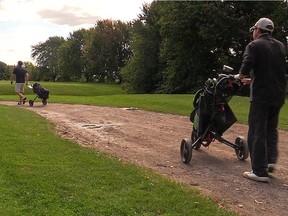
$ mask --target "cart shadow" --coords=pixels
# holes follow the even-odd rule
[[[218,170],[223,173],[224,169],[226,173],[230,171],[232,172],[236,169],[243,169],[243,171],[251,169],[251,165],[249,157],[245,160],[239,160],[234,152],[231,151],[231,155],[227,154],[226,152],[222,154],[220,153],[219,155],[219,150],[217,149],[217,154],[217,155],[213,154],[213,150],[216,150],[216,149],[211,150],[209,149],[200,149],[196,150],[193,150],[192,154],[192,158],[190,162],[191,163],[186,164],[182,168],[189,170],[201,169]]]

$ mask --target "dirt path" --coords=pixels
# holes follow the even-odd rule
[[[287,132],[280,131],[280,156],[277,172],[271,176],[271,183],[258,183],[243,178],[242,173],[250,170],[250,159],[244,162],[237,159],[233,149],[216,141],[211,144],[209,148],[202,148],[198,151],[193,151],[192,161],[187,165],[180,162],[180,141],[184,138],[189,138],[191,131],[191,124],[188,117],[150,112],[139,110],[79,105],[48,104],[44,108],[39,101],[33,107],[23,106],[54,122],[56,126],[57,133],[69,139],[74,140],[81,145],[98,149],[140,166],[147,167],[159,173],[175,180],[192,186],[212,197],[222,206],[227,206],[242,215],[256,216],[260,215],[265,216],[283,216],[288,214],[288,159]],[[235,124],[222,136],[233,143],[238,134],[246,137],[247,126]],[[11,102],[0,102],[0,104],[15,105]]]

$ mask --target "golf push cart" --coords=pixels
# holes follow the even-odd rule
[[[231,67],[224,65],[223,70],[224,73],[218,74],[217,78],[209,79],[205,82],[204,87],[196,92],[193,102],[193,110],[190,116],[190,120],[193,124],[191,135],[191,139],[184,139],[181,141],[180,150],[181,159],[183,163],[188,164],[192,158],[192,150],[198,150],[201,146],[208,147],[212,142],[216,140],[234,149],[237,157],[239,160],[243,160],[247,159],[249,152],[247,142],[243,136],[239,136],[236,138],[234,143],[230,142],[222,137],[223,133],[233,125],[237,120],[228,103],[232,97],[236,93],[241,89],[243,85],[240,80],[230,74],[233,69]]]
[[[32,89],[35,94],[35,98],[33,100],[29,100],[29,105],[32,106],[33,106],[36,99],[39,98],[41,99],[43,105],[45,106],[47,104],[47,100],[49,97],[49,90],[45,88],[41,87],[42,86],[38,83],[34,83],[33,85],[29,84],[28,87],[28,88]]]

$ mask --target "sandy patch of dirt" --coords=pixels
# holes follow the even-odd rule
[[[151,169],[176,181],[190,185],[200,190],[205,194],[212,197],[222,206],[227,206],[242,215],[256,216],[261,215],[272,215],[283,216],[288,214],[288,161],[287,132],[280,131],[280,140],[279,144],[280,156],[277,170],[271,177],[271,184],[261,183],[248,180],[243,177],[242,172],[251,170],[249,157],[246,161],[238,161],[234,149],[216,141],[207,148],[201,147],[199,151],[193,151],[192,161],[187,165],[180,162],[180,143],[183,138],[190,138],[191,124],[188,117],[144,111],[136,109],[113,108],[82,105],[50,104],[43,106],[40,102],[36,102],[33,107],[23,106],[23,108],[33,111],[55,123],[57,133],[65,138],[73,140],[83,146],[93,148],[114,155],[123,160]],[[248,128],[244,125],[236,124],[226,131],[223,137],[232,142],[240,135],[246,137]],[[15,102],[0,102],[0,104],[15,105]]]

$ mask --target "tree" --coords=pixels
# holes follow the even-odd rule
[[[88,62],[88,68],[86,74],[87,80],[91,80],[95,78],[100,82],[113,82],[116,80],[122,80],[121,76],[119,73],[120,68],[125,64],[125,60],[129,57],[130,53],[128,43],[129,45],[129,25],[119,21],[105,20],[101,20],[103,21],[98,21],[94,29],[92,29],[88,35],[87,42],[85,48],[85,56]]]
[[[131,44],[132,56],[125,67],[121,71],[125,84],[124,84],[126,91],[130,92],[139,93],[150,93],[155,92],[158,86],[157,85],[162,82],[162,77],[159,68],[159,50],[161,42],[161,38],[159,33],[159,29],[156,24],[159,18],[157,10],[151,9],[149,4],[143,4],[143,14],[139,16],[139,19],[134,21],[133,26],[131,30]]]
[[[61,72],[60,73],[62,82],[63,81],[79,81],[84,73],[86,68],[86,61],[84,57],[84,49],[86,30],[82,29],[72,33],[62,45],[60,46],[59,50],[60,56],[60,60],[59,60]]]
[[[4,79],[5,80],[10,78],[8,71],[8,67],[6,63],[0,61],[0,80]]]
[[[30,62],[24,62],[25,69],[26,69],[29,75],[29,80],[33,80],[35,81],[39,80],[40,76],[39,78],[39,72],[37,68],[38,67],[36,67]]]
[[[56,37],[51,37],[46,41],[44,43],[40,43],[36,45],[32,46],[32,52],[31,57],[35,60],[36,60],[37,65],[41,71],[45,74],[45,79],[56,81],[60,74],[60,65],[59,61],[60,57],[60,53],[59,50],[61,46],[65,41],[63,37],[58,37],[54,36]]]

